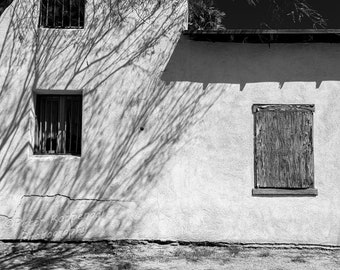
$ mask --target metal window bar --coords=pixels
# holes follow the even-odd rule
[[[45,16],[43,16],[45,12],[44,13],[45,5],[45,0],[42,0],[40,3],[40,7],[39,22],[39,26],[43,25],[44,17]]]
[[[69,27],[73,26],[71,25],[72,23],[72,0],[70,0],[69,3]]]
[[[67,121],[64,122],[65,130],[63,134],[64,134],[63,139],[63,153],[66,154],[67,137]]]
[[[78,20],[78,27],[80,27],[80,3],[79,2],[81,2],[81,0],[78,0],[78,18],[77,22]]]
[[[35,131],[34,136],[34,151],[37,152],[39,148],[39,123],[36,115],[35,114],[35,118],[34,133]]]
[[[56,0],[53,0],[53,25],[55,28],[56,24]]]
[[[62,3],[62,7],[61,11],[62,9],[61,18],[61,24],[63,28],[64,26],[64,12],[65,14],[64,1],[66,0],[63,0]]]
[[[71,105],[70,108],[70,115],[69,119],[70,127],[69,144],[69,151],[71,154],[72,150],[72,141],[73,137],[72,135],[73,127],[72,123],[73,125],[73,113],[72,106],[72,102],[71,100],[69,104]]]
[[[47,116],[46,112],[48,111],[46,111],[47,105],[47,99],[45,99],[44,105],[45,103],[44,110],[44,129],[43,138],[44,136],[43,141],[43,153],[46,153],[46,145],[47,135],[46,137],[47,131]]]
[[[39,148],[38,150],[40,154],[42,151],[42,139],[43,141],[42,136],[42,123],[40,120],[39,125]]]
[[[78,150],[78,146],[79,132],[79,122],[80,124],[79,117],[80,117],[79,108],[80,107],[78,103],[78,101],[76,101],[77,106],[75,107],[77,107],[76,116],[77,117],[76,120],[77,120],[76,125],[76,147],[75,151],[77,154]]]
[[[53,137],[53,118],[52,120],[53,112],[52,113],[53,104],[51,100],[50,105],[50,117],[49,115],[50,123],[50,127],[49,142],[50,144],[49,153],[53,153],[53,147],[52,143]]]
[[[46,7],[46,17],[45,26],[48,26],[48,19],[49,15],[48,17],[49,13],[48,15],[49,9],[49,0],[47,0]]]

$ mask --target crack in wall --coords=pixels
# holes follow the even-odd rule
[[[58,194],[48,195],[39,195],[37,194],[25,195],[22,197],[42,197],[40,198],[49,197],[58,197],[58,196],[66,198],[72,201],[88,201],[105,202],[126,202],[131,203],[132,201],[121,200],[113,199],[104,199],[86,198],[73,198],[69,196],[57,193]]]
[[[20,201],[15,210],[13,215],[11,216],[0,214],[0,217],[3,217],[9,219],[13,219],[15,216],[17,212],[17,210],[21,205],[24,198],[38,197],[41,198],[51,198],[62,197],[67,199],[71,201],[85,201],[106,202],[125,203],[132,203],[132,201],[123,200],[111,199],[105,199],[85,198],[73,198],[69,196],[57,193],[58,194],[48,195],[49,194],[44,195],[32,194],[28,195],[28,194],[23,195],[20,199]]]
[[[200,247],[221,247],[244,250],[245,249],[262,249],[266,248],[273,249],[304,250],[302,249],[311,250],[318,250],[333,251],[340,250],[340,245],[320,244],[289,243],[282,243],[280,242],[276,243],[254,242],[243,242],[211,241],[185,241],[169,240],[147,239],[129,239],[107,240],[68,240],[64,241],[46,240],[7,239],[2,239],[0,243],[9,243],[13,244],[18,243],[60,243],[75,244],[84,243],[88,244],[105,243],[120,246],[152,245],[167,246],[174,246],[181,247],[179,246]]]

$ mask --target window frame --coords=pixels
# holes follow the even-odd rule
[[[252,108],[252,112],[254,116],[254,167],[254,187],[252,190],[252,195],[255,196],[317,196],[319,192],[315,189],[314,162],[314,138],[313,134],[314,130],[314,120],[315,104],[253,104]],[[271,187],[259,187],[259,177],[257,171],[257,165],[256,160],[258,151],[257,146],[257,135],[256,131],[257,127],[257,122],[256,113],[263,111],[278,111],[276,110],[285,111],[306,111],[311,113],[312,122],[311,125],[311,156],[313,168],[312,175],[312,182],[311,186],[307,188]]]
[[[81,157],[83,149],[83,95],[81,91],[38,91],[34,93],[34,110],[35,114],[34,125],[33,156],[37,156],[58,157],[58,156]],[[39,104],[39,97],[45,97],[53,99],[59,99],[58,108],[57,121],[60,126],[62,121],[64,124],[67,122],[66,117],[67,117],[66,108],[66,100],[70,97],[77,97],[72,101],[76,101],[77,98],[80,99],[79,116],[79,126],[80,124],[79,136],[76,140],[79,144],[79,151],[73,151],[69,152],[65,150],[59,153],[50,153],[46,150],[46,154],[36,150],[36,146],[42,142],[37,142],[37,137],[40,141],[39,134],[39,119],[41,116],[40,108],[42,107],[38,108]],[[59,132],[66,132],[62,135],[62,140],[65,140],[65,149],[67,149],[67,130],[57,127],[57,137],[59,136]],[[61,107],[64,110],[61,113]],[[72,131],[69,135],[72,136]]]
[[[49,27],[48,23],[43,23],[43,2],[44,0],[40,0],[39,9],[39,15],[38,26],[39,28],[54,29],[66,30],[67,29],[73,29],[77,30],[78,29],[83,29],[85,28],[86,16],[86,0],[77,0],[80,2],[83,2],[83,8],[81,6],[79,2],[78,13],[78,17],[77,19],[78,21],[78,25],[76,26],[71,24],[72,19],[71,15],[69,15],[69,19],[70,25],[68,26],[61,25],[56,25],[55,19],[55,12],[54,15],[54,25],[50,26]],[[82,25],[81,22],[80,15],[81,17],[80,10],[83,9],[83,15],[82,21]],[[48,2],[52,1],[54,3],[54,7],[56,5],[55,0],[46,0]],[[64,12],[62,15],[62,23],[63,25],[64,17]],[[48,12],[46,16],[45,15],[45,20],[48,20],[48,14],[49,16]],[[74,0],[61,0],[64,1],[76,1]],[[71,6],[70,8],[70,14],[71,12]]]

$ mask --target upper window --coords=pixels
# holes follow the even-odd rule
[[[50,155],[63,154],[81,155],[82,113],[82,95],[37,95],[36,104],[36,124],[35,137],[34,154],[46,154]]]
[[[253,189],[253,195],[317,195],[317,191],[314,188],[313,140],[313,119],[314,105],[253,105],[253,110],[255,121],[254,131],[255,155],[255,189]]]
[[[39,24],[41,27],[56,28],[84,28],[85,0],[41,0],[40,15],[40,20]]]

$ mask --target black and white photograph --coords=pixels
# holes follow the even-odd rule
[[[319,0],[0,0],[0,270],[63,270],[340,270],[340,0]]]

